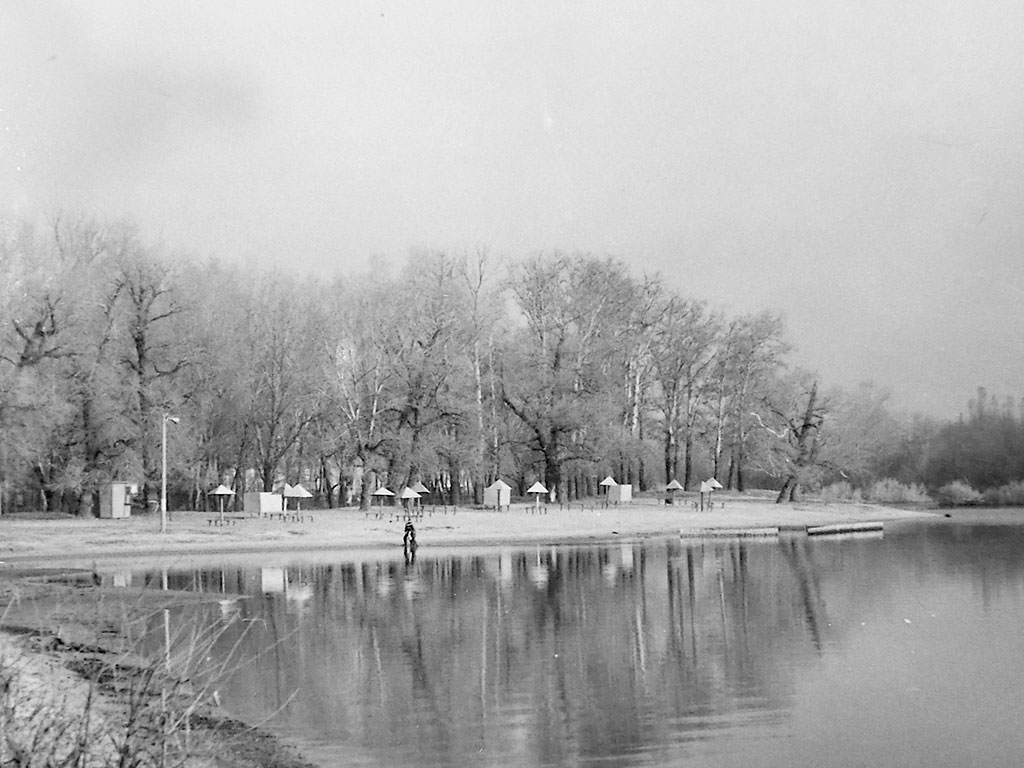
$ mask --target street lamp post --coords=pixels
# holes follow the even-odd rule
[[[164,413],[162,419],[162,481],[160,503],[160,510],[161,514],[160,525],[160,532],[165,534],[167,525],[167,424],[169,421],[176,424],[181,420],[177,417],[171,416],[168,414]]]

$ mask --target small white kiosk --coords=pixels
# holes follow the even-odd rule
[[[101,488],[100,495],[99,517],[106,519],[121,519],[130,517],[132,496],[138,492],[138,484],[122,482],[113,482]]]
[[[511,486],[499,479],[484,490],[484,506],[490,508],[494,508],[500,511],[503,507],[507,510],[510,506],[511,498]]]
[[[607,494],[607,499],[610,504],[631,503],[633,499],[632,488],[632,484],[618,484],[608,487]]]

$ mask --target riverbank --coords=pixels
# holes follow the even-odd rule
[[[223,525],[217,513],[173,512],[163,534],[157,515],[145,515],[113,520],[8,516],[0,519],[0,578],[4,568],[80,564],[104,559],[230,553],[385,549],[401,545],[405,520],[393,510],[364,512],[354,509],[302,511],[298,518],[261,518],[226,514]],[[539,512],[531,505],[516,505],[505,511],[427,507],[414,522],[419,547],[581,542],[668,535],[712,529],[775,526],[782,529],[850,522],[888,522],[932,515],[932,513],[865,504],[825,503],[813,502],[779,505],[763,499],[727,497],[715,501],[713,509],[697,510],[687,501],[668,506],[651,501],[612,507],[575,503],[567,508],[550,507]]]

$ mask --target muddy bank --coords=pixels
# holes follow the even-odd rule
[[[163,678],[163,660],[141,656],[136,626],[166,606],[200,602],[195,594],[97,588],[86,581],[81,585],[48,582],[46,575],[36,575],[0,582],[0,734],[0,764],[38,765],[65,764],[73,756],[85,766],[106,766],[120,763],[119,749],[130,749],[141,765],[153,765],[159,737],[144,736],[165,725],[164,710],[179,714],[169,727],[174,763],[193,768],[316,768],[295,750],[267,733],[232,718],[218,707],[214,687],[205,688],[170,671]],[[171,706],[158,712],[165,690]]]

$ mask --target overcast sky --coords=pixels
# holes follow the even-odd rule
[[[602,2],[454,0],[113,2],[0,1],[0,216],[26,218],[61,211],[134,218],[146,236],[197,254],[303,270],[363,268],[377,254],[399,264],[412,248],[488,248],[513,257],[557,249],[613,256],[731,314],[769,308],[783,311],[801,364],[846,387],[867,379],[892,388],[896,406],[954,418],[981,383],[1000,396],[1024,397],[1024,4],[1017,0],[685,0]]]

